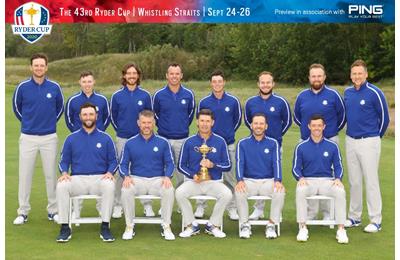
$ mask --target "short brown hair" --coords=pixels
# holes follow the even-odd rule
[[[94,77],[93,73],[90,71],[83,71],[80,75],[80,79],[85,77],[90,76]]]
[[[82,109],[89,108],[93,108],[96,113],[97,113],[97,110],[95,105],[89,102],[84,103],[82,106],[81,104],[80,110],[80,114],[82,111]]]
[[[134,63],[129,63],[125,65],[124,66],[122,70],[122,74],[121,83],[124,87],[127,83],[127,82],[125,78],[123,77],[126,75],[128,68],[129,70],[132,66],[136,70],[138,74],[138,78],[136,84],[139,85],[140,85],[140,81],[142,74],[141,70],[140,70],[139,66]]]
[[[167,68],[167,73],[168,71],[168,69],[171,67],[179,67],[181,71],[181,73],[183,73],[182,66],[178,63],[170,63]]]
[[[222,70],[214,70],[211,74],[209,79],[211,82],[212,78],[212,77],[217,76],[221,76],[225,81],[225,77],[224,74]]]
[[[30,63],[31,65],[33,64],[33,60],[38,59],[44,59],[45,61],[46,67],[48,63],[48,58],[46,54],[42,53],[35,53],[37,54],[33,54],[30,59]]]
[[[310,72],[311,69],[318,68],[322,69],[324,72],[325,73],[326,73],[325,70],[324,66],[322,64],[316,63],[314,63],[310,65],[309,70]]]
[[[155,119],[154,118],[154,112],[150,110],[142,110],[139,114],[138,118],[139,117],[141,116],[151,118]]]
[[[213,121],[214,119],[214,112],[213,114],[212,110],[208,109],[201,109],[198,114],[197,113],[196,119],[200,119],[198,118],[202,115],[210,116]]]
[[[364,60],[360,59],[358,59],[352,63],[351,68],[352,69],[353,67],[360,66],[364,67],[365,71],[367,71],[367,66]]]
[[[260,77],[264,75],[268,75],[272,77],[273,81],[274,79],[274,77],[272,73],[268,71],[262,71],[262,72],[258,74],[258,81]]]

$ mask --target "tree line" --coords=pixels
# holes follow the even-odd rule
[[[394,46],[395,32],[394,25],[378,24],[102,24],[78,23],[76,24],[54,24],[51,35],[45,36],[35,44],[28,44],[17,35],[12,34],[10,25],[6,26],[5,45],[6,57],[28,57],[35,52],[45,52],[52,61],[88,55],[96,55],[108,53],[124,53],[135,54],[139,57],[141,66],[150,70],[146,77],[154,79],[164,79],[164,74],[157,71],[151,72],[155,67],[154,63],[160,64],[178,59],[185,66],[185,79],[205,79],[214,68],[222,68],[230,79],[254,80],[260,71],[269,70],[275,74],[276,80],[292,84],[301,84],[307,82],[307,73],[309,65],[313,63],[322,63],[326,68],[330,84],[343,84],[348,81],[350,64],[356,59],[361,58],[367,62],[370,78],[374,81],[394,77]]]

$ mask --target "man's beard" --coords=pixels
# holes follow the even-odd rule
[[[87,122],[87,121],[85,121],[82,123],[86,128],[90,129],[94,128],[96,124],[95,125],[95,121],[88,121],[89,122],[91,122],[90,126]]]
[[[272,93],[272,89],[267,92],[265,92],[260,89],[260,93],[263,95],[270,95]]]
[[[321,89],[324,85],[324,83],[315,83],[311,85],[312,89],[317,90],[317,91]]]

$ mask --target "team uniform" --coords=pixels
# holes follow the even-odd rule
[[[209,109],[213,112],[215,121],[213,126],[212,131],[217,134],[224,138],[228,146],[228,150],[231,162],[232,162],[235,157],[235,148],[234,144],[235,140],[235,133],[241,124],[241,118],[242,114],[240,102],[239,102],[238,98],[226,92],[225,91],[221,99],[219,99],[212,93],[199,101],[197,113],[202,109]],[[232,170],[223,175],[224,182],[233,193],[236,182],[234,173]],[[227,207],[228,211],[231,208],[236,208],[234,198]]]
[[[56,125],[63,112],[63,104],[64,100],[61,88],[59,84],[46,78],[39,86],[32,77],[27,80],[22,82],[16,87],[13,98],[13,109],[16,116],[21,122],[21,135],[19,139],[19,184],[18,195],[19,207],[17,211],[19,215],[23,215],[25,222],[31,208],[29,201],[33,176],[37,153],[40,152],[43,170],[45,176],[48,201],[47,209],[49,220],[57,213],[56,196],[55,192],[57,180],[56,173],[56,162],[58,138],[56,132]]]
[[[168,140],[173,150],[174,158],[174,162],[177,164],[181,148],[184,141],[189,135],[189,127],[193,120],[195,112],[195,99],[193,91],[180,84],[179,91],[176,93],[172,92],[167,85],[155,93],[153,97],[153,110],[155,114],[156,122],[158,129],[158,134]],[[183,176],[180,174],[176,174],[176,187],[180,185],[183,181]]]
[[[116,145],[118,157],[120,160],[124,146],[128,139],[138,134],[139,130],[137,123],[139,113],[144,110],[151,110],[152,106],[150,93],[144,90],[138,85],[132,92],[127,86],[123,86],[112,95],[110,104],[111,114],[111,122],[116,132]],[[116,175],[116,183],[114,207],[121,209],[121,195],[122,179]]]
[[[324,195],[333,197],[335,200],[335,219],[337,224],[344,224],[346,217],[346,196],[344,187],[339,187],[333,184],[334,179],[342,179],[343,175],[343,170],[340,152],[338,145],[334,142],[324,137],[319,143],[315,143],[310,137],[297,145],[294,152],[292,174],[297,181],[302,178],[306,179],[308,185],[300,186],[296,186],[296,208],[297,222],[301,223],[305,223],[307,219],[307,202],[306,197],[316,195]]]
[[[238,142],[236,152],[236,175],[237,181],[244,181],[246,188],[246,192],[240,192],[236,191],[235,194],[239,217],[239,223],[244,224],[248,222],[249,213],[248,210],[248,196],[265,195],[272,197],[270,216],[270,219],[275,223],[279,223],[282,209],[284,204],[285,192],[274,192],[274,181],[282,182],[282,173],[280,157],[279,144],[274,138],[264,137],[259,141],[252,135],[242,139]]]
[[[278,141],[280,148],[282,145],[282,138],[292,124],[292,119],[290,107],[287,101],[282,97],[274,93],[273,93],[266,99],[264,99],[259,95],[251,97],[246,101],[245,106],[245,123],[248,128],[251,129],[252,116],[256,113],[262,113],[266,115],[268,127],[266,131],[266,135],[275,139]]]
[[[350,191],[350,202],[348,218],[360,224],[362,211],[362,187],[364,178],[366,186],[366,193],[368,212],[371,223],[379,225],[379,230],[382,219],[382,202],[379,184],[378,171],[381,147],[381,139],[385,133],[389,123],[389,116],[387,104],[384,94],[379,88],[366,81],[357,91],[354,86],[347,88],[344,93],[344,100],[346,108],[347,125],[346,138],[346,156],[348,168]]]
[[[166,188],[162,186],[163,178],[172,178],[174,169],[174,166],[171,147],[167,140],[164,138],[153,134],[148,140],[144,139],[142,135],[138,134],[126,142],[122,156],[120,167],[120,173],[122,178],[129,176],[133,177],[134,184],[128,188],[122,187],[121,195],[121,199],[124,210],[126,223],[127,226],[134,227],[133,219],[135,215],[135,196],[140,195],[152,195],[161,196],[161,206],[163,225],[170,225],[174,199],[174,187]]]
[[[306,140],[310,135],[310,131],[308,127],[309,119],[315,114],[323,115],[326,126],[323,136],[338,143],[338,137],[337,139],[338,132],[346,125],[345,108],[343,100],[337,91],[325,85],[324,85],[318,93],[314,93],[311,89],[306,89],[299,93],[295,101],[294,114],[294,122],[300,127],[301,137],[302,140]]]
[[[64,224],[68,223],[69,205],[69,199],[73,196],[84,195],[88,194],[101,196],[102,201],[101,206],[101,217],[103,222],[110,222],[114,196],[115,184],[113,180],[101,179],[106,172],[115,173],[118,165],[115,146],[111,137],[106,133],[96,129],[91,133],[88,133],[82,128],[72,133],[67,137],[63,146],[59,166],[60,172],[68,172],[71,167],[71,181],[66,181],[58,182],[57,187],[57,201],[59,212],[59,223]]]
[[[94,91],[88,98],[82,90],[80,92],[70,97],[67,101],[65,108],[65,121],[68,128],[71,132],[76,131],[80,129],[82,125],[81,121],[79,117],[80,111],[81,106],[86,103],[90,103],[96,106],[97,117],[96,126],[100,131],[105,131],[110,123],[110,113],[109,104],[107,98],[103,95],[97,93]]]
[[[225,140],[221,137],[213,133],[205,141],[199,134],[193,135],[186,139],[182,147],[181,153],[179,158],[178,169],[185,177],[185,182],[176,189],[176,199],[178,204],[182,211],[185,226],[189,225],[196,220],[195,219],[189,197],[197,195],[209,195],[217,198],[209,223],[215,226],[222,226],[222,219],[225,208],[232,198],[232,192],[222,183],[222,173],[230,170],[231,164]],[[202,154],[195,150],[195,147],[199,147],[204,143],[213,149],[207,154],[207,158],[214,164],[213,168],[208,169],[211,179],[211,180],[196,183],[192,177],[200,171],[200,162],[202,159]]]

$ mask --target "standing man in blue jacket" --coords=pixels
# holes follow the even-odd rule
[[[216,197],[216,202],[211,216],[205,228],[206,233],[218,238],[223,238],[227,236],[221,229],[223,214],[227,205],[232,200],[232,194],[229,188],[224,185],[222,181],[222,173],[230,170],[231,164],[225,140],[220,136],[212,132],[212,127],[214,124],[214,116],[211,110],[207,109],[201,109],[197,115],[197,121],[198,133],[187,138],[183,144],[179,159],[178,166],[179,171],[185,176],[185,182],[176,189],[176,199],[178,204],[182,211],[183,222],[186,228],[179,236],[185,238],[198,234],[200,230],[199,224],[195,220],[191,204],[189,198],[196,195],[208,195]],[[210,180],[203,180],[197,175],[202,167],[207,168],[210,176]],[[203,160],[202,154],[198,151],[199,147],[205,143],[210,149],[206,156]]]
[[[266,115],[268,127],[265,133],[268,137],[271,137],[277,140],[281,150],[282,146],[283,137],[292,124],[292,118],[289,104],[285,98],[274,93],[273,92],[275,85],[274,79],[272,73],[267,71],[263,71],[258,76],[258,80],[257,84],[259,88],[259,94],[248,99],[245,104],[245,125],[251,130],[251,121],[255,113],[263,113]],[[262,216],[263,218],[265,201],[256,201],[253,213],[248,217],[251,219],[257,219]]]
[[[57,238],[57,242],[68,242],[71,237],[71,230],[68,224],[69,206],[70,197],[89,194],[92,195],[100,195],[102,200],[101,207],[101,216],[102,220],[100,236],[104,242],[111,242],[115,240],[110,231],[109,226],[114,198],[115,183],[113,174],[117,171],[118,164],[115,146],[110,135],[96,128],[96,121],[97,117],[96,106],[90,103],[85,103],[80,110],[80,116],[82,123],[82,128],[70,134],[66,139],[63,146],[59,168],[62,175],[58,180],[57,189],[57,201],[59,212],[59,224],[61,224],[60,234]],[[71,174],[68,173],[71,167]]]
[[[185,87],[181,82],[183,75],[181,64],[173,63],[168,66],[166,74],[166,78],[168,82],[166,86],[156,92],[153,97],[153,111],[155,112],[156,122],[158,129],[158,134],[168,140],[172,147],[174,155],[175,164],[177,164],[181,147],[184,141],[189,135],[189,128],[195,113],[195,99],[193,91]],[[176,176],[176,188],[183,183],[183,175],[179,173]]]
[[[135,196],[140,195],[152,195],[161,196],[161,209],[163,222],[161,235],[167,240],[174,240],[175,237],[170,228],[172,211],[175,197],[174,190],[171,180],[174,170],[174,166],[171,147],[168,141],[164,138],[154,134],[155,121],[153,112],[149,110],[144,110],[139,113],[138,125],[140,129],[140,133],[131,138],[126,142],[122,156],[120,167],[120,173],[123,180],[123,185],[121,193],[121,198],[125,214],[126,228],[122,238],[125,240],[131,240],[135,234],[133,219],[135,215]]]
[[[42,166],[45,177],[48,202],[47,209],[47,216],[50,221],[57,220],[56,192],[55,192],[57,180],[56,173],[56,162],[58,138],[56,132],[56,125],[63,112],[64,99],[60,85],[46,77],[46,73],[48,69],[48,59],[46,55],[42,54],[33,54],[30,60],[30,69],[32,73],[32,77],[27,80],[20,83],[16,88],[13,97],[13,109],[17,119],[21,121],[21,135],[19,141],[19,180],[18,195],[19,207],[17,211],[18,215],[13,223],[16,225],[24,224],[28,219],[28,215],[31,208],[29,202],[31,189],[37,154],[39,152],[42,159]]]
[[[349,240],[346,233],[344,226],[346,218],[346,193],[342,182],[343,172],[341,157],[338,145],[334,142],[324,137],[323,132],[326,126],[323,116],[318,114],[311,116],[308,125],[310,132],[310,137],[298,144],[294,150],[293,165],[293,175],[297,181],[296,194],[296,203],[297,221],[299,224],[299,231],[297,237],[297,241],[302,242],[306,242],[310,236],[306,225],[308,204],[306,197],[316,195],[323,195],[333,197],[335,206],[334,210],[336,223],[338,227],[336,238],[339,244],[347,244]]]
[[[300,127],[301,137],[302,141],[307,139],[310,135],[310,131],[308,125],[309,120],[313,114],[320,114],[323,116],[326,123],[326,127],[324,131],[324,137],[339,144],[338,132],[344,127],[346,122],[345,115],[345,108],[343,100],[339,93],[325,84],[326,76],[325,69],[322,64],[312,64],[309,68],[309,78],[310,88],[306,89],[299,93],[295,101],[294,114],[294,122]],[[309,218],[313,219],[317,216],[319,207],[318,201],[309,201]],[[325,218],[329,218],[329,206],[327,202],[321,200],[321,210]]]
[[[68,129],[72,132],[79,130],[81,127],[81,122],[79,117],[80,111],[80,107],[85,103],[89,102],[95,105],[98,113],[98,118],[96,123],[96,127],[101,131],[105,131],[110,123],[110,112],[108,100],[105,96],[98,93],[94,90],[95,81],[93,73],[90,71],[85,71],[81,73],[79,81],[81,91],[75,94],[68,99],[65,108],[65,119]]]
[[[277,237],[275,229],[275,224],[280,222],[281,213],[284,203],[285,193],[285,189],[282,183],[282,174],[279,144],[275,139],[265,136],[265,132],[268,126],[266,117],[264,113],[257,113],[253,115],[251,124],[252,134],[248,137],[242,139],[238,142],[236,152],[236,172],[237,184],[235,188],[235,195],[238,208],[240,228],[239,237],[244,238],[249,238],[251,234],[251,227],[248,221],[248,196],[265,195],[272,197],[269,223],[267,224],[265,234],[267,239],[273,239]]]
[[[133,63],[129,63],[123,66],[121,82],[122,87],[112,95],[110,104],[111,114],[111,122],[116,132],[116,143],[118,158],[120,159],[125,144],[128,139],[138,134],[139,130],[137,123],[139,113],[144,110],[151,110],[152,106],[150,93],[140,87],[141,77],[142,73],[139,67]],[[116,179],[115,198],[112,218],[121,218],[122,214],[121,194],[122,182],[123,181],[119,174],[116,174]],[[145,212],[146,216],[153,216],[155,215],[152,209],[150,202],[146,201],[145,204]]]
[[[382,214],[382,202],[379,181],[378,172],[381,147],[381,139],[384,135],[390,121],[389,116],[387,103],[383,92],[377,87],[367,81],[368,76],[367,67],[363,60],[356,60],[351,66],[351,70],[350,75],[353,85],[345,90],[344,94],[344,98],[346,109],[347,125],[346,138],[346,156],[348,168],[350,191],[350,201],[348,217],[346,224],[347,228],[361,225],[362,205],[363,194],[362,187],[364,181],[366,186],[365,193],[366,191],[367,206],[370,222],[364,229],[365,232],[373,233],[381,230]]]
[[[235,134],[241,123],[241,116],[242,114],[240,102],[238,98],[225,91],[224,87],[226,83],[224,73],[219,70],[215,70],[210,77],[210,82],[212,90],[212,93],[200,100],[198,106],[197,113],[202,109],[209,109],[214,113],[215,121],[212,131],[224,138],[227,144],[230,158],[232,165],[235,157]],[[223,176],[224,182],[233,193],[236,184],[235,175],[232,167],[230,172],[226,172]],[[237,208],[234,197],[231,202],[228,204],[227,209],[230,219],[234,220],[238,220]],[[198,203],[195,213],[196,217],[202,218],[204,213],[205,203]]]

